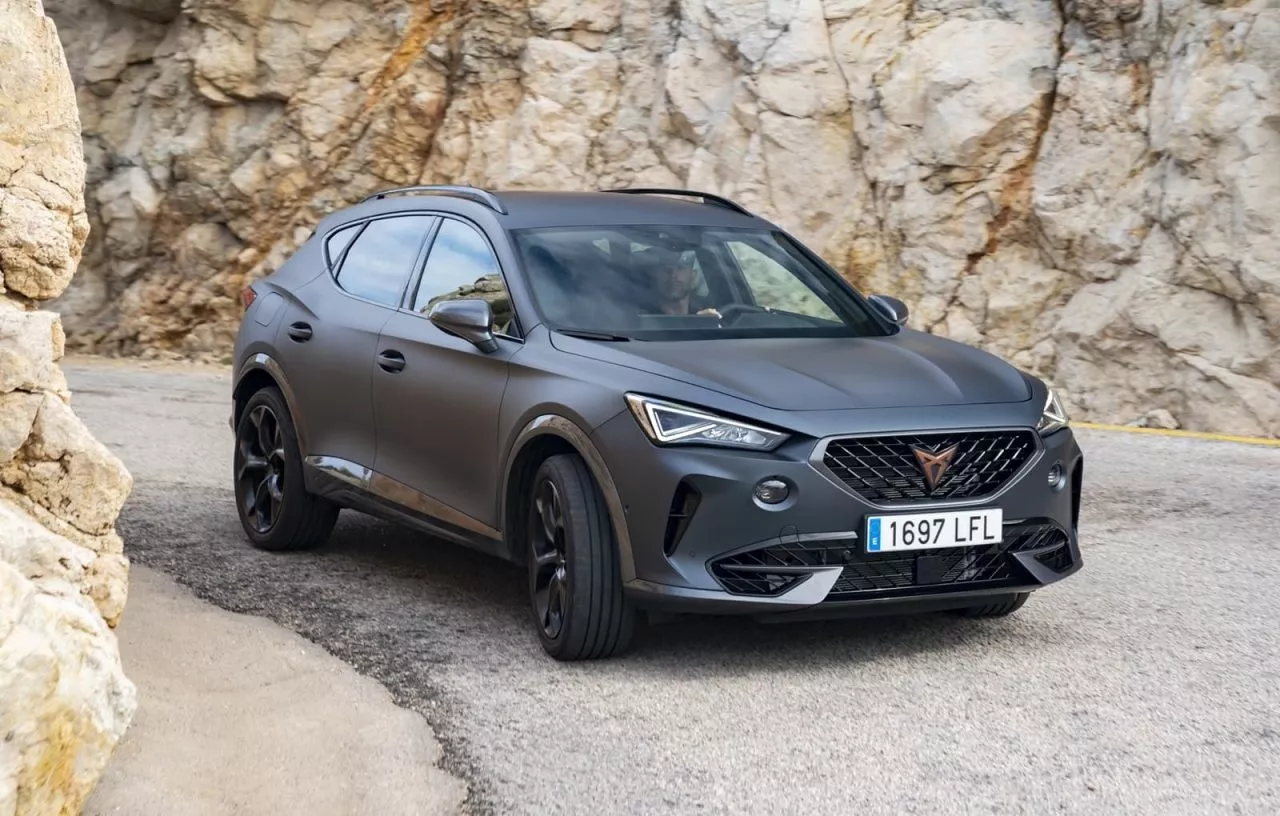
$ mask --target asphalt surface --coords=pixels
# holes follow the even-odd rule
[[[967,621],[945,616],[780,625],[707,619],[649,629],[630,656],[610,662],[564,665],[543,657],[527,617],[521,575],[498,561],[352,513],[345,513],[330,543],[316,552],[272,555],[250,549],[240,531],[231,496],[227,371],[82,361],[67,364],[77,412],[135,473],[136,488],[119,521],[131,558],[168,573],[220,607],[269,617],[320,645],[388,688],[399,703],[426,716],[445,745],[444,766],[469,780],[473,811],[534,814],[669,813],[1280,813],[1280,448],[1097,431],[1079,433],[1085,453],[1084,570],[1036,594],[1017,616],[999,621]]]

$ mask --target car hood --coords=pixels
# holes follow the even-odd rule
[[[778,410],[829,410],[1020,402],[1032,397],[1029,386],[1015,367],[986,352],[926,333],[906,330],[889,337],[841,338],[730,339],[674,342],[604,342],[552,334],[554,346],[563,351],[675,379]]]

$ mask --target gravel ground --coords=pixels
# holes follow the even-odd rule
[[[224,370],[72,360],[67,366],[77,411],[134,472],[137,485],[119,523],[132,558],[168,573],[220,607],[266,616],[302,634],[389,688],[399,703],[426,715],[445,745],[445,766],[470,780],[472,810],[506,813],[1106,813],[1280,813],[1280,559],[1277,554],[1280,448],[1098,431],[1079,432],[1086,455],[1085,568],[1072,579],[1037,593],[1017,616],[1003,621],[966,621],[944,616],[770,626],[737,620],[705,620],[651,628],[630,657],[610,662],[562,666],[542,656],[526,615],[520,574],[498,561],[353,513],[345,513],[330,544],[316,552],[275,555],[251,550],[240,532],[229,487],[228,372]]]

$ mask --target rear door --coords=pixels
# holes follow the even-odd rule
[[[445,216],[434,238],[419,282],[406,302],[407,308],[392,316],[383,327],[378,344],[379,361],[403,359],[403,367],[398,372],[375,368],[373,386],[378,432],[376,471],[412,488],[429,500],[421,508],[440,519],[476,533],[500,526],[496,514],[499,481],[497,428],[510,357],[520,349],[512,305],[497,258],[486,236],[474,224]],[[500,347],[494,353],[484,353],[470,343],[441,331],[425,317],[431,306],[441,299],[481,298],[491,302]]]
[[[286,317],[278,343],[288,378],[304,416],[307,455],[334,457],[371,468],[377,450],[371,379],[379,333],[399,304],[436,218],[428,215],[408,214],[370,220],[330,233],[326,240],[331,274],[319,276],[297,291],[299,304]]]

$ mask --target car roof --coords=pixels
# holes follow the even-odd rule
[[[327,228],[337,223],[377,214],[427,209],[473,216],[482,213],[494,218],[507,230],[544,227],[634,225],[688,225],[722,227],[773,228],[770,223],[759,217],[738,209],[732,204],[659,194],[603,192],[533,191],[528,190],[487,192],[467,189],[464,193],[398,191],[384,198],[373,197],[334,213],[325,219],[322,227]],[[498,205],[505,213],[493,208]]]

